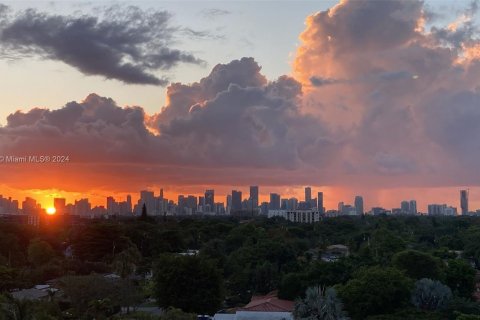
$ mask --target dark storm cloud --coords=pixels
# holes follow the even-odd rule
[[[155,117],[146,116],[142,108],[121,108],[112,100],[91,93],[83,102],[70,102],[58,110],[34,109],[28,112],[17,112],[10,115],[6,126],[0,129],[0,152],[15,154],[25,149],[34,154],[38,152],[70,154],[77,161],[91,163],[134,163],[139,165],[194,166],[201,168],[296,168],[308,164],[322,164],[334,154],[332,147],[335,143],[324,124],[318,120],[301,114],[299,107],[302,93],[300,84],[292,78],[285,76],[269,83],[261,73],[258,64],[250,57],[215,66],[208,76],[191,85],[173,84],[168,89],[168,105]],[[149,129],[155,129],[159,134],[153,134]],[[319,151],[328,152],[329,156],[322,155]]]
[[[138,84],[167,85],[168,81],[165,77],[159,77],[153,73],[158,70],[167,70],[180,63],[202,63],[199,59],[188,53],[170,47],[174,34],[179,30],[169,25],[170,14],[164,11],[144,11],[135,7],[122,8],[118,7],[111,7],[100,16],[83,15],[79,16],[63,16],[44,13],[31,9],[21,12],[12,17],[2,17],[2,11],[7,9],[0,9],[0,16],[2,20],[0,32],[0,43],[2,56],[37,56],[44,59],[59,60],[71,66],[88,75],[99,75],[109,79],[115,79],[125,83]]]

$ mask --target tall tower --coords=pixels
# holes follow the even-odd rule
[[[364,213],[364,206],[363,197],[361,196],[356,196],[354,202],[355,208],[357,215],[363,215]]]
[[[232,200],[232,204],[231,209],[234,210],[241,210],[242,208],[242,192],[240,191],[232,190],[232,194],[231,198]]]
[[[463,215],[467,215],[468,213],[468,190],[461,190],[460,193],[460,200],[461,214]]]
[[[311,202],[311,187],[305,187],[305,202],[310,204]]]
[[[318,192],[317,197],[317,209],[318,209],[320,213],[324,214],[325,213],[324,210],[323,193],[324,192]]]
[[[210,210],[212,210],[209,212],[213,212],[215,206],[214,195],[214,191],[213,189],[211,190],[206,190],[205,195],[205,206],[207,206],[208,205]]]
[[[250,186],[250,198],[252,205],[252,209],[257,208],[259,204],[259,187],[257,186]]]

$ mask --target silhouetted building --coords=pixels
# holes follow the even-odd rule
[[[257,186],[250,186],[250,198],[252,206],[252,208],[257,208],[259,205],[259,187]]]
[[[410,212],[411,214],[415,214],[416,215],[418,213],[417,208],[417,202],[414,200],[410,200],[409,205]]]
[[[460,193],[460,200],[461,214],[463,215],[467,215],[469,211],[468,206],[468,190],[461,190]]]
[[[363,215],[364,213],[364,204],[363,197],[361,196],[356,196],[354,202],[355,210],[357,215]]]
[[[215,203],[214,194],[214,190],[206,190],[205,195],[205,208],[208,209],[203,211],[205,212],[215,212]],[[206,211],[209,209],[211,211]]]
[[[241,191],[233,190],[232,193],[232,205],[231,209],[234,210],[241,210],[242,208],[242,193]]]
[[[56,211],[57,215],[58,214],[64,215],[67,214],[66,209],[66,199],[64,198],[54,198],[54,207]]]
[[[279,210],[280,208],[280,195],[275,193],[270,193],[270,198],[269,209],[272,210]]]
[[[309,204],[311,203],[311,187],[305,187],[305,202]]]
[[[319,211],[323,214],[325,213],[324,206],[323,192],[318,192],[317,197],[317,207],[318,211]]]

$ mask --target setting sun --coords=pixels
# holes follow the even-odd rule
[[[56,213],[56,209],[54,207],[50,207],[46,209],[46,213],[49,215],[54,215]]]

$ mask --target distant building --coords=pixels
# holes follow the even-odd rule
[[[63,215],[67,214],[66,209],[66,199],[64,198],[54,198],[54,207],[57,214],[59,214]]]
[[[461,190],[460,193],[460,200],[461,214],[463,215],[467,215],[469,211],[468,201],[468,190]]]
[[[364,206],[363,197],[359,196],[356,196],[354,202],[354,204],[357,216],[358,215],[363,215],[364,213]]]
[[[252,209],[257,208],[259,205],[259,187],[257,186],[250,186],[250,197]]]
[[[232,190],[232,197],[231,195],[232,201],[231,210],[233,211],[242,210],[242,191]]]
[[[445,204],[429,204],[428,207],[428,215],[439,215],[452,216],[456,216],[457,214],[457,209],[453,207],[450,207]]]
[[[374,215],[384,215],[389,213],[389,211],[383,208],[379,207],[373,207],[371,210],[371,214]]]
[[[311,193],[311,187],[305,187],[305,202],[307,203],[311,203],[311,198],[312,200]]]
[[[409,205],[410,213],[416,215],[418,213],[417,208],[417,202],[414,200],[410,200]]]
[[[298,207],[298,200],[295,198],[290,198],[289,200],[288,198],[288,203],[287,210],[296,210]]]
[[[280,208],[280,195],[275,193],[270,193],[270,200],[269,209],[272,210],[279,210]]]
[[[402,201],[400,205],[401,213],[404,214],[410,214],[411,212],[410,208],[410,204],[409,201]]]
[[[292,222],[305,223],[312,223],[320,221],[321,217],[321,213],[317,210],[268,210],[268,217],[270,218],[279,216],[284,218]]]
[[[318,192],[317,197],[317,209],[323,214],[325,212],[324,205],[323,192]]]
[[[205,207],[211,210],[210,211],[210,212],[214,212],[215,204],[214,190],[213,189],[211,190],[206,190],[205,195]],[[203,210],[205,211],[203,212],[209,212],[207,211]]]

